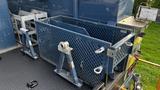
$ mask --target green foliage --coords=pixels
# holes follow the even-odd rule
[[[152,6],[156,8],[160,8],[160,0],[153,0]]]
[[[160,30],[160,24],[152,23],[151,24],[147,30],[146,31],[146,36],[144,38],[142,45],[142,56],[143,58],[152,62],[160,64],[160,49],[159,44],[160,46],[160,39],[159,41],[160,35],[159,36]],[[145,90],[156,90],[156,88],[157,82],[159,77],[160,79],[160,72],[159,68],[153,66],[140,62],[136,68],[136,72],[140,74],[142,77],[142,81],[144,89]],[[136,14],[139,6],[142,5],[148,5],[152,7],[159,8],[160,10],[160,0],[154,0],[150,1],[146,0],[135,0],[134,8],[133,13]]]

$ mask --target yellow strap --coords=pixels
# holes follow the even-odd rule
[[[120,88],[120,90],[127,90],[123,84]]]
[[[146,60],[140,59],[138,59],[139,61],[152,65],[160,68],[160,64],[154,63]]]
[[[129,69],[132,64],[133,66],[134,61],[135,63],[136,58],[134,56],[130,55],[129,56],[129,57],[126,69],[128,70]]]

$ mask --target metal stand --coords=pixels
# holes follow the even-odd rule
[[[37,59],[38,57],[38,56],[35,52],[33,46],[37,45],[36,31],[35,28],[35,20],[39,20],[46,19],[47,17],[47,12],[45,12],[33,9],[33,10],[30,11],[32,12],[29,12],[21,10],[19,11],[18,15],[13,14],[12,16],[13,16],[14,29],[16,30],[15,33],[17,34],[18,38],[17,38],[19,43],[23,45],[24,46],[26,47],[20,50],[34,59]]]
[[[36,38],[33,37],[34,35],[36,36],[35,24],[35,20],[42,20],[47,18],[47,12],[45,12],[33,9],[33,10],[30,11],[32,12],[29,12],[21,10],[19,11],[18,15],[14,14],[12,14],[13,18],[13,25],[15,30],[15,34],[16,33],[18,37],[18,41],[21,45],[22,41],[21,43],[21,33],[20,28],[23,28],[28,29],[28,33],[31,37],[30,37],[32,41],[34,41],[37,45],[37,41]]]
[[[42,11],[33,9],[32,8],[31,13],[35,14],[35,19],[38,20],[42,20],[48,18],[48,16],[47,12]]]
[[[34,59],[38,59],[38,57],[34,50],[31,40],[29,36],[28,31],[27,29],[21,28],[20,30],[22,33],[22,42],[25,47],[22,49],[20,50],[23,52],[28,55]]]
[[[59,75],[64,78],[78,87],[81,87],[82,85],[82,81],[78,78],[75,68],[71,52],[73,49],[74,48],[69,47],[69,43],[67,42],[60,42],[58,46],[58,49],[60,52],[59,64],[57,65],[57,69],[55,69],[55,72]],[[65,58],[65,56],[69,65],[69,69],[70,71],[69,72],[63,69],[62,70],[64,62]]]

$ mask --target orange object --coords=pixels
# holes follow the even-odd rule
[[[160,78],[157,84],[157,90],[160,90]]]

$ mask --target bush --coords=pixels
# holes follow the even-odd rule
[[[160,0],[153,0],[152,7],[159,8],[160,8]]]

